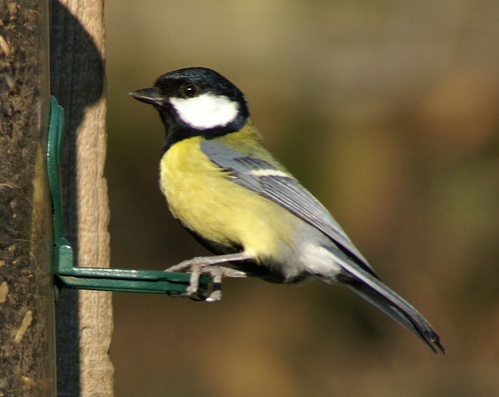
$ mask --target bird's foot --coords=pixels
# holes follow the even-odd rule
[[[222,297],[221,284],[223,277],[241,278],[246,277],[246,273],[235,269],[219,265],[219,263],[228,262],[232,260],[244,260],[249,259],[241,254],[231,254],[212,257],[198,257],[184,261],[165,270],[171,272],[184,272],[191,271],[189,285],[186,290],[186,293],[180,296],[185,296],[195,300],[204,300],[208,302],[213,302],[220,301]],[[206,296],[198,293],[199,285],[199,280],[202,274],[207,274],[212,278],[213,286],[212,291]]]

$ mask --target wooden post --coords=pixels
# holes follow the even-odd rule
[[[45,159],[49,112],[48,23],[48,2],[36,0],[0,1],[0,64],[2,72],[0,79],[0,396],[55,396],[54,302],[54,289],[52,281],[52,217]]]
[[[105,113],[104,26],[102,0],[53,0],[51,12],[51,91],[65,110],[65,129],[63,137],[63,163],[62,167],[64,234],[71,243],[75,252],[75,261],[78,266],[108,267],[109,263],[109,237],[107,229],[109,216],[106,181],[103,176],[106,147]],[[57,352],[58,392],[60,396],[113,396],[113,368],[109,358],[109,353],[112,331],[111,293],[90,291],[76,291],[63,290],[57,304]]]

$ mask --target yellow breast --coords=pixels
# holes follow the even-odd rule
[[[207,239],[227,246],[232,242],[242,245],[245,251],[255,256],[277,255],[277,251],[280,246],[291,243],[293,229],[289,223],[295,222],[294,216],[273,202],[231,181],[229,174],[210,161],[200,148],[202,137],[193,137],[176,143],[166,152],[161,161],[161,175],[160,180],[161,188],[166,197],[173,215],[187,227]]]

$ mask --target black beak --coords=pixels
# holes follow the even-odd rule
[[[163,106],[164,100],[165,98],[162,96],[157,87],[149,88],[138,90],[128,94],[138,100],[145,103],[161,106]]]

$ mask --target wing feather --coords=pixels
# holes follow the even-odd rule
[[[332,244],[329,249],[346,273],[338,279],[347,285],[355,292],[399,322],[427,343],[435,353],[437,347],[441,352],[445,352],[436,333],[428,322],[413,306],[382,283],[369,264],[350,240],[344,231],[319,201],[312,196],[299,182],[290,175],[273,159],[266,161],[247,154],[243,154],[214,141],[204,141],[201,145],[203,152],[217,165],[228,170],[236,183],[261,195],[276,203],[319,230],[331,240]]]
[[[241,153],[213,140],[202,141],[201,148],[209,159],[220,167],[230,171],[235,183],[253,191],[266,198],[273,201],[322,232],[346,253],[358,265],[373,276],[377,277],[374,271],[340,226],[320,202],[305,189],[299,182],[276,163],[271,163],[246,154]]]

